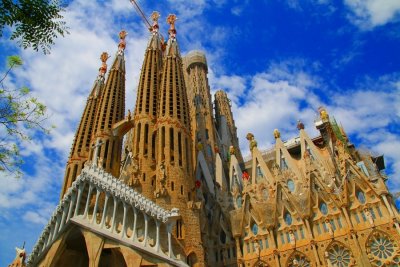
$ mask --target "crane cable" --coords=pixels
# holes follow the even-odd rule
[[[141,18],[148,28],[149,29],[153,28],[152,27],[152,26],[146,17],[144,13],[141,9],[137,2],[134,0],[130,0],[130,1],[134,7]]]

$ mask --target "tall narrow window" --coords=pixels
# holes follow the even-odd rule
[[[179,161],[179,166],[182,166],[182,153],[183,155],[182,146],[181,134],[179,131],[178,133],[178,145]]]
[[[155,155],[156,143],[156,132],[153,132],[152,137],[152,142],[151,147],[152,145],[151,150],[152,148],[151,154],[151,158],[154,159],[155,159]]]
[[[169,135],[170,137],[170,160],[173,165],[174,163],[174,130],[171,126]]]
[[[162,160],[165,160],[165,127],[162,127],[161,132],[161,150]]]
[[[137,133],[136,140],[136,153],[139,153],[139,145],[140,141],[141,127],[141,123],[138,123],[137,130],[136,135]]]
[[[149,129],[149,125],[147,124],[145,124],[144,131],[144,155],[147,155],[148,151],[148,142],[149,136],[148,138]]]

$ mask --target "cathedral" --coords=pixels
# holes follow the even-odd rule
[[[246,136],[251,154],[244,158],[240,151],[236,128],[228,95],[221,89],[212,97],[207,77],[208,69],[205,54],[199,51],[192,51],[181,57],[175,25],[176,15],[168,15],[168,40],[164,40],[159,30],[159,13],[153,12],[150,32],[140,76],[134,110],[125,113],[125,67],[126,31],[119,32],[120,41],[109,67],[106,61],[111,57],[105,52],[100,56],[101,66],[89,94],[72,146],[66,169],[59,203],[26,261],[26,266],[56,267],[191,266],[244,266],[297,267],[400,266],[400,216],[386,185],[384,158],[357,149],[348,138],[345,131],[322,106],[318,111],[319,117],[313,122],[320,134],[316,137],[310,138],[302,121],[297,122],[298,137],[286,141],[277,128],[272,134],[275,138],[275,146],[268,150],[260,150],[257,146],[257,137],[250,133]],[[25,250],[19,250],[16,259],[10,266],[24,266]]]

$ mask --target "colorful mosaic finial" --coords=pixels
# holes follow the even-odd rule
[[[176,35],[175,21],[178,19],[176,15],[174,14],[170,14],[167,18],[167,23],[170,24],[170,30],[169,28],[168,32],[170,36],[170,38],[175,39]]]
[[[122,30],[119,34],[120,41],[118,47],[118,52],[120,53],[124,51],[126,47],[126,43],[125,39],[128,34],[125,30]]]

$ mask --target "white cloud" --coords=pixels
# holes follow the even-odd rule
[[[23,217],[24,220],[31,223],[35,223],[45,225],[48,221],[48,216],[45,217],[40,215],[39,213],[31,211],[29,211],[25,213]]]
[[[362,28],[374,28],[372,27],[383,25],[391,21],[399,19],[400,11],[400,1],[396,0],[344,0],[345,5],[350,9],[352,13],[349,17],[351,21]]]

